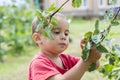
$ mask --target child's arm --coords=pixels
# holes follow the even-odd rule
[[[88,68],[92,62],[96,62],[101,56],[101,53],[94,47],[92,47],[91,50],[91,52],[87,61],[83,61],[82,58],[80,60],[76,65],[64,74],[62,75],[63,74],[58,74],[50,77],[46,80],[80,80],[85,72],[89,69]]]

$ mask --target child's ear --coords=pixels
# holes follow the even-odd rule
[[[40,35],[39,33],[33,33],[32,37],[37,44],[41,42]]]

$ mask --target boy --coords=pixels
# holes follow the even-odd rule
[[[94,47],[91,48],[90,56],[89,57],[87,61],[83,61],[82,58],[78,58],[65,54],[61,53],[68,47],[69,41],[69,25],[66,19],[62,14],[58,13],[53,16],[56,18],[58,23],[56,27],[52,30],[53,36],[54,34],[54,39],[52,40],[47,37],[46,37],[41,34],[42,30],[38,31],[40,32],[35,32],[35,30],[38,24],[37,18],[33,20],[33,24],[32,31],[33,32],[32,36],[34,40],[38,45],[41,49],[41,51],[32,61],[30,65],[29,72],[29,79],[27,80],[80,80],[85,72],[89,69],[88,68],[92,62],[97,62],[97,60],[101,57],[101,53]],[[86,41],[84,40],[82,40],[81,44],[82,48]]]

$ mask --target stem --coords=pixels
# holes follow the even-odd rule
[[[113,21],[117,18],[118,14],[120,11],[120,7],[118,7],[118,10],[112,21]]]
[[[50,15],[50,17],[49,24],[51,22],[51,18],[64,6],[69,0],[68,0],[64,2],[54,13]]]
[[[64,2],[54,13],[50,15],[50,19],[51,18],[63,7],[69,0],[68,0]]]
[[[57,10],[48,17],[49,19],[47,26],[48,25],[51,23],[51,19],[62,7],[69,1],[71,0],[68,0],[64,2]]]

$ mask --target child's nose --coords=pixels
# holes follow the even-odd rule
[[[61,37],[60,35],[61,40],[66,40],[66,35],[63,33],[61,33]]]

